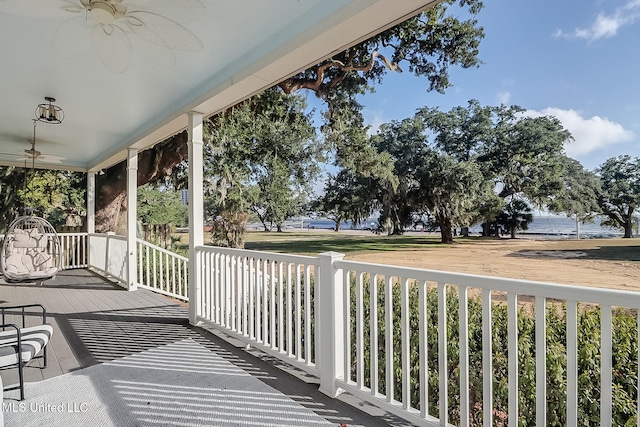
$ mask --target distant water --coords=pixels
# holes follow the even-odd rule
[[[557,216],[535,216],[533,222],[529,224],[529,229],[523,234],[532,234],[561,235],[575,236],[576,232],[576,224],[575,219]],[[593,223],[580,223],[580,233],[582,238],[600,238],[621,236],[625,233],[620,229],[605,226],[601,226],[601,218],[596,218]]]
[[[576,232],[576,223],[574,219],[560,216],[535,216],[527,231],[518,233],[528,235],[544,235],[561,237],[564,236],[575,236]],[[580,233],[582,238],[604,238],[622,236],[623,234],[622,230],[605,226],[601,226],[601,218],[596,218],[593,223],[580,223]],[[335,222],[327,219],[304,219],[304,229],[333,229],[335,226]],[[288,228],[300,228],[302,224],[301,220],[287,222]],[[376,226],[375,221],[370,221],[365,224],[361,224],[355,228],[363,229]],[[351,223],[347,221],[342,223],[341,229],[351,229]],[[478,224],[469,230],[473,233],[479,233],[481,228]]]

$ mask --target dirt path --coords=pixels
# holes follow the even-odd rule
[[[640,241],[618,239],[573,241],[532,240],[528,239],[508,240],[481,240],[444,247],[425,248],[424,250],[412,250],[377,253],[372,252],[351,254],[346,258],[361,261],[449,271],[540,281],[640,291]]]

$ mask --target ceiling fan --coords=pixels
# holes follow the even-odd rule
[[[52,0],[0,0],[0,11],[20,15],[55,19],[66,18],[53,37],[55,51],[61,56],[68,57],[79,55],[90,48],[105,67],[114,72],[121,73],[128,69],[134,53],[158,65],[171,66],[177,62],[173,51],[195,52],[202,49],[203,45],[199,38],[182,25],[202,17],[206,9],[201,0]]]
[[[23,154],[7,153],[0,153],[0,155],[19,156],[16,160],[18,161],[31,162],[31,166],[33,167],[36,161],[44,163],[62,163],[65,157],[54,155],[44,154],[36,149],[36,126],[37,120],[33,120],[34,123],[33,138],[30,142],[31,148],[23,150]]]

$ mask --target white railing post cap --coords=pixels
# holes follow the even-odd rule
[[[332,260],[340,260],[344,258],[345,254],[337,252],[331,251],[327,251],[329,252],[324,252],[318,255],[320,257],[329,258]]]

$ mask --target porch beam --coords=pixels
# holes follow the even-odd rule
[[[198,323],[197,316],[201,313],[200,304],[200,287],[202,279],[200,275],[200,263],[196,255],[196,248],[204,244],[203,233],[204,228],[203,207],[203,196],[204,192],[203,181],[203,114],[193,111],[188,114],[188,197],[189,219],[189,267],[188,286],[189,308],[189,321],[193,326]]]
[[[127,286],[128,290],[132,291],[137,289],[137,198],[137,183],[138,161],[138,150],[134,148],[129,148],[127,154]]]

